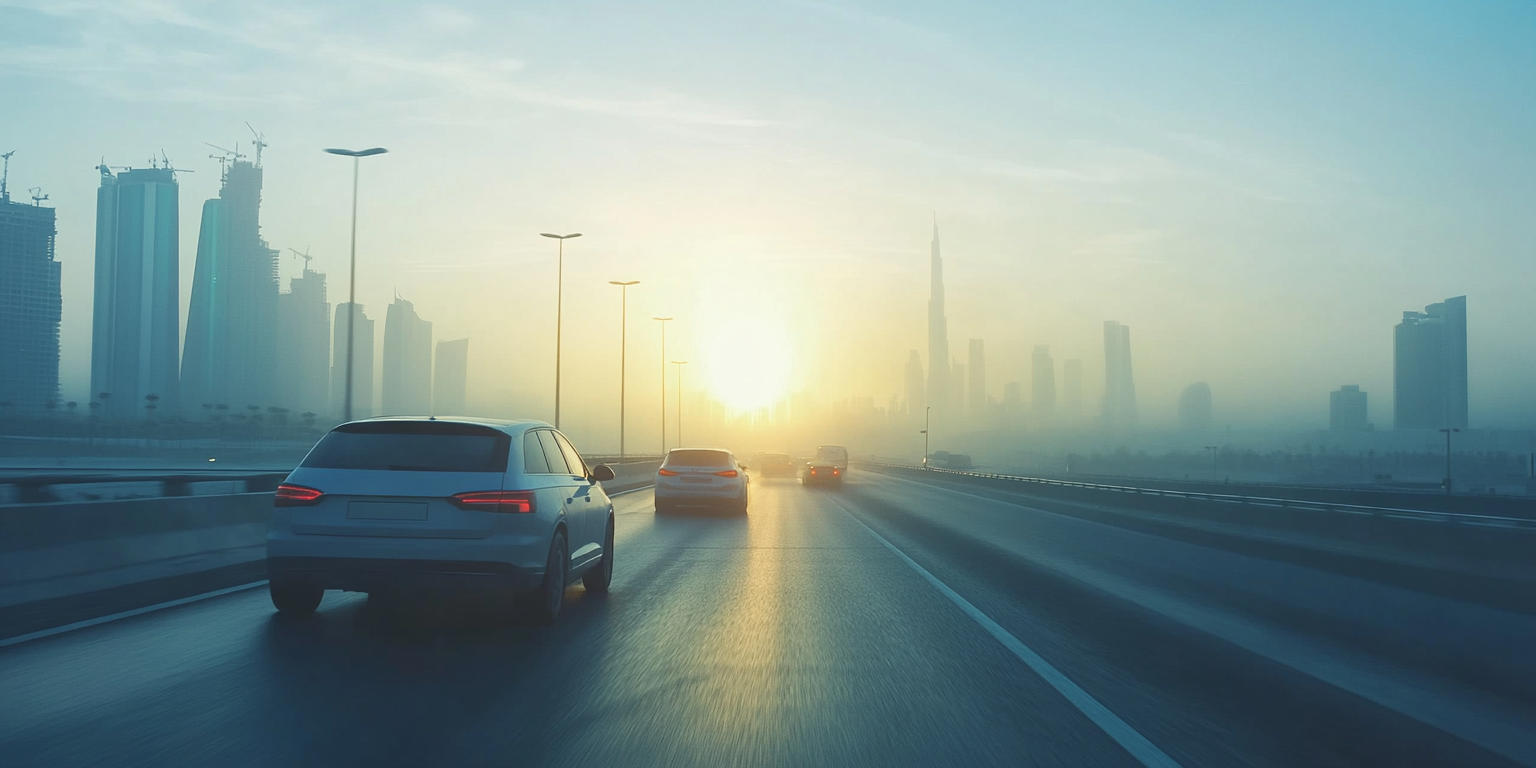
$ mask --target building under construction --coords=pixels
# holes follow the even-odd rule
[[[237,408],[277,405],[278,392],[275,384],[278,329],[278,253],[261,237],[259,219],[263,173],[261,166],[233,155],[225,170],[219,197],[204,202],[181,368],[181,386],[187,409],[198,413],[202,405],[226,404]]]
[[[61,314],[60,265],[55,259],[55,210],[41,205],[45,197],[37,194],[30,204],[11,201],[5,178],[0,176],[0,330],[0,407],[4,414],[41,411],[57,406],[59,391],[59,333]]]

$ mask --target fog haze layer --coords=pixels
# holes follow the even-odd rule
[[[201,201],[217,195],[220,169],[204,142],[250,151],[247,120],[267,136],[261,233],[282,256],[283,288],[302,266],[287,248],[309,249],[334,306],[344,300],[351,168],[321,148],[387,146],[391,153],[362,163],[357,298],[377,320],[395,294],[411,300],[439,340],[470,337],[468,405],[484,414],[552,417],[555,246],[538,232],[583,232],[565,252],[565,412],[573,436],[607,448],[618,409],[619,291],[608,280],[641,280],[629,293],[630,434],[655,435],[662,371],[656,315],[670,316],[667,358],[686,361],[684,387],[736,405],[805,391],[824,403],[866,396],[881,408],[903,398],[903,367],[912,348],[926,358],[929,238],[936,218],[945,259],[950,350],[962,365],[969,338],[986,340],[990,396],[1017,380],[1028,398],[1030,350],[1047,343],[1055,360],[1082,359],[1089,410],[1103,385],[1103,320],[1130,325],[1143,424],[1172,425],[1179,391],[1196,380],[1210,383],[1218,426],[1325,427],[1329,390],[1356,383],[1371,394],[1371,420],[1391,424],[1392,328],[1404,311],[1467,294],[1472,426],[1536,425],[1531,211],[1536,210],[1536,10],[1523,2],[1435,7],[1380,3],[1275,7],[978,4],[884,9],[848,4],[569,3],[390,6],[339,3],[243,5],[0,2],[0,150],[13,150],[11,193],[41,185],[57,210],[64,304],[61,381],[64,399],[88,399],[96,163],[141,166],[162,149],[180,169],[182,313],[188,307]]]

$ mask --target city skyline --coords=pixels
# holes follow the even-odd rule
[[[307,373],[270,390],[274,396],[259,398],[268,401],[323,409],[335,387],[330,380],[333,365],[315,365],[313,361],[322,360],[330,353],[331,339],[325,337],[323,323],[296,321],[295,315],[307,312],[330,323],[329,305],[325,300],[325,276],[309,268],[309,256],[295,251],[304,261],[303,273],[292,279],[292,289],[274,296],[287,310],[272,312],[276,334],[296,339],[296,345],[279,355],[287,362],[306,360],[309,364],[299,367]],[[198,263],[200,273],[218,272],[219,257],[232,249],[224,241],[232,232],[244,229],[257,257],[252,261],[261,267],[248,272],[260,276],[268,263],[271,267],[272,283],[275,288],[277,252],[260,237],[257,210],[260,200],[261,166],[234,160],[226,171],[220,197],[205,202],[199,240]],[[1399,360],[1396,376],[1401,382],[1405,377],[1404,350],[1422,342],[1405,342],[1402,335],[1405,328],[1418,332],[1421,326],[1437,334],[1441,325],[1454,326],[1442,332],[1449,335],[1438,343],[1444,352],[1452,357],[1451,366],[1460,372],[1448,374],[1450,379],[1437,389],[1447,400],[1446,413],[1459,413],[1459,422],[1456,415],[1434,417],[1440,421],[1465,426],[1467,406],[1465,297],[1456,297],[1441,303],[1428,306],[1424,312],[1403,312],[1404,320],[1398,327],[1397,356]],[[1108,428],[1134,428],[1138,421],[1134,384],[1130,375],[1129,334],[1128,327],[1106,320],[1104,353],[1106,364],[1104,405],[1101,426]],[[952,362],[949,386],[950,392],[964,392],[964,398],[950,397],[951,405],[965,414],[974,425],[987,419],[989,408],[999,402],[988,390],[985,372],[984,339],[971,339],[969,346],[969,366]],[[157,183],[176,188],[174,170],[167,159],[164,168],[151,167],[151,174],[138,173],[147,169],[125,169],[123,178],[113,175],[105,166],[101,167],[104,188],[108,189],[98,207],[98,213],[109,212],[105,230],[98,232],[98,242],[113,242],[121,237],[115,230],[118,224],[120,200],[118,187],[123,184]],[[942,338],[942,345],[947,347],[947,320],[942,312],[944,300],[942,264],[936,222],[930,247],[931,290],[929,306],[930,344]],[[1054,388],[1054,367],[1049,358],[1049,345],[1035,345],[1031,376],[1035,390],[1041,386],[1040,357],[1044,353],[1050,388]],[[921,360],[914,349],[909,360],[904,391],[909,398],[898,401],[893,394],[893,403],[902,402],[911,413],[912,376],[921,374]],[[1426,417],[1404,419],[1401,413],[1404,409],[1402,402],[1413,397],[1397,394],[1395,399],[1400,429],[1428,429]],[[406,390],[419,391],[420,384],[394,386],[396,405],[419,401],[437,406],[431,396],[422,397],[419,393],[408,397],[400,394]],[[208,299],[206,285],[193,287],[194,306],[189,307],[189,326],[198,326],[192,321],[201,305],[220,303]],[[156,394],[151,404],[161,408],[160,399],[169,407],[183,391],[173,385],[160,387],[171,393],[168,397]],[[97,269],[116,270],[116,266],[108,263],[117,258],[115,247],[98,258]],[[1179,423],[1188,423],[1186,398],[1190,389],[1180,395]],[[231,177],[240,180],[243,175],[245,188],[233,195],[228,195]],[[189,327],[186,351],[193,351],[193,339],[200,337]],[[1037,417],[1042,416],[1040,398],[1034,398],[1031,403]],[[396,364],[394,373],[383,380],[400,380],[402,368]],[[134,214],[155,218],[155,210],[152,204],[148,209]],[[41,212],[54,210],[35,204],[21,207]],[[244,206],[229,206],[230,198],[248,201]],[[175,247],[173,242],[153,245],[161,251]],[[196,413],[194,402],[180,404],[190,413]],[[162,222],[150,225],[153,230],[165,231],[167,226]],[[1047,412],[1054,407],[1055,392],[1051,391]],[[1394,393],[1401,393],[1413,387],[1394,386]],[[228,222],[231,218],[248,223],[245,227]],[[1005,401],[1009,381],[999,390]],[[167,269],[150,266],[150,272],[166,272]],[[184,388],[189,371],[183,370],[181,376]],[[412,324],[421,324],[411,309]],[[113,301],[97,296],[97,303]],[[460,398],[450,398],[455,403],[467,402]],[[256,282],[264,285],[269,283],[264,277]],[[300,308],[300,297],[308,297],[302,300],[305,308]],[[1330,426],[1338,420],[1331,415]],[[426,391],[431,392],[429,376]],[[1080,361],[1068,361],[1080,367]],[[337,318],[342,316],[338,305]],[[390,336],[386,333],[386,348]]]
[[[969,7],[966,14],[904,6],[871,16],[802,4],[701,9],[686,30],[641,12],[590,20],[565,7],[533,11],[484,3],[398,7],[339,27],[336,8],[302,13],[175,3],[134,10],[92,0],[40,10],[7,6],[0,81],[11,100],[0,127],[0,150],[19,149],[11,171],[53,195],[63,291],[61,396],[88,395],[90,318],[92,219],[86,166],[139,163],[162,147],[183,174],[181,306],[188,306],[199,203],[218,194],[220,165],[204,142],[253,153],[246,120],[266,135],[263,234],[274,246],[309,248],[334,293],[348,266],[351,173],[321,148],[386,145],[392,153],[362,164],[357,301],[378,309],[400,288],[451,338],[476,337],[469,400],[545,417],[551,410],[549,387],[520,381],[516,361],[552,358],[553,259],[538,231],[585,231],[570,276],[592,270],[592,288],[644,272],[645,286],[630,293],[633,316],[679,316],[668,343],[700,361],[731,321],[751,322],[764,302],[716,299],[743,281],[772,300],[796,354],[788,386],[827,397],[899,394],[905,352],[926,349],[922,303],[931,290],[921,266],[935,208],[943,233],[947,321],[954,339],[987,339],[989,389],[1028,378],[1029,347],[1049,342],[1059,359],[1083,358],[1086,412],[1095,412],[1102,374],[1098,323],[1116,317],[1137,331],[1137,383],[1145,424],[1174,424],[1177,393],[1198,378],[1222,395],[1222,418],[1249,425],[1326,424],[1318,394],[1349,380],[1374,393],[1372,420],[1390,424],[1391,341],[1377,330],[1432,296],[1473,295],[1472,424],[1536,424],[1527,378],[1536,365],[1526,305],[1536,162],[1525,149],[1536,122],[1516,101],[1474,94],[1531,92],[1535,53],[1510,36],[1530,19],[1510,6],[1234,10],[1168,20],[1146,8]],[[610,312],[569,318],[571,338],[592,339],[594,355],[570,360],[571,401],[592,409],[592,424],[617,422]],[[1313,51],[1284,69],[1229,48],[1251,34],[1257,50]],[[718,54],[716,67],[699,57],[650,59],[639,38]],[[854,64],[812,40],[855,39],[869,46]],[[757,29],[805,29],[793,46],[767,45]],[[635,333],[633,360],[659,356],[656,334]],[[1395,32],[1363,47],[1357,35],[1386,18]],[[584,31],[577,42],[529,32],[545,24]],[[635,398],[656,398],[659,384],[636,377]],[[283,283],[301,269],[284,256]],[[657,417],[637,411],[639,432]]]

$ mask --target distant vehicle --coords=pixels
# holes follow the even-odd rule
[[[754,464],[758,472],[764,477],[796,477],[799,465],[794,458],[787,454],[779,453],[764,453],[754,457]]]
[[[565,436],[542,422],[391,417],[344,423],[324,436],[277,490],[266,550],[271,600],[281,614],[306,615],[315,612],[327,588],[371,593],[397,590],[466,591],[518,599],[546,624],[558,616],[568,584],[578,577],[589,592],[607,592],[612,577],[614,540],[613,505],[599,483],[615,477],[606,464],[589,468]]]
[[[669,451],[658,471],[655,489],[655,509],[658,514],[673,512],[680,506],[689,505],[723,507],[742,515],[747,514],[749,502],[749,479],[746,472],[747,466],[738,463],[731,451],[721,449],[680,448]]]
[[[846,447],[834,445],[825,445],[819,447],[807,465],[802,478],[803,485],[829,485],[840,488],[847,472],[848,464],[848,453]]]
[[[936,451],[929,457],[928,466],[938,468],[961,470],[972,468],[971,456],[964,454],[956,454],[945,451]]]

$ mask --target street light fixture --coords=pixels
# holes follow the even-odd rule
[[[671,361],[674,365],[678,366],[677,371],[677,396],[678,400],[677,411],[677,436],[679,449],[684,445],[681,437],[682,412],[681,407],[683,390],[681,377],[682,373],[682,366],[687,364],[689,361]]]
[[[1446,463],[1445,476],[1443,483],[1446,494],[1450,494],[1452,490],[1451,455],[1451,434],[1461,432],[1460,428],[1443,428],[1438,431],[1446,434]]]
[[[352,206],[348,317],[346,366],[343,421],[352,421],[354,349],[354,338],[355,318],[358,310],[355,300],[357,209],[359,169],[360,158],[387,153],[387,149],[379,147],[362,150],[351,150],[336,148],[326,148],[324,152],[335,155],[354,158],[354,178]]]
[[[627,287],[637,285],[641,281],[608,281],[613,285],[621,286],[621,403],[620,426],[620,454],[621,460],[625,455],[625,415],[626,393],[627,351]]]
[[[555,384],[554,425],[558,430],[560,424],[561,366],[561,337],[563,313],[563,240],[581,237],[581,233],[575,233],[563,235],[547,233],[540,233],[544,237],[559,240],[557,276],[557,324]]]
[[[661,321],[661,393],[660,397],[661,405],[661,456],[665,456],[667,452],[665,436],[665,387],[666,357],[665,334],[666,323],[675,318],[669,317],[653,317],[653,320]]]

